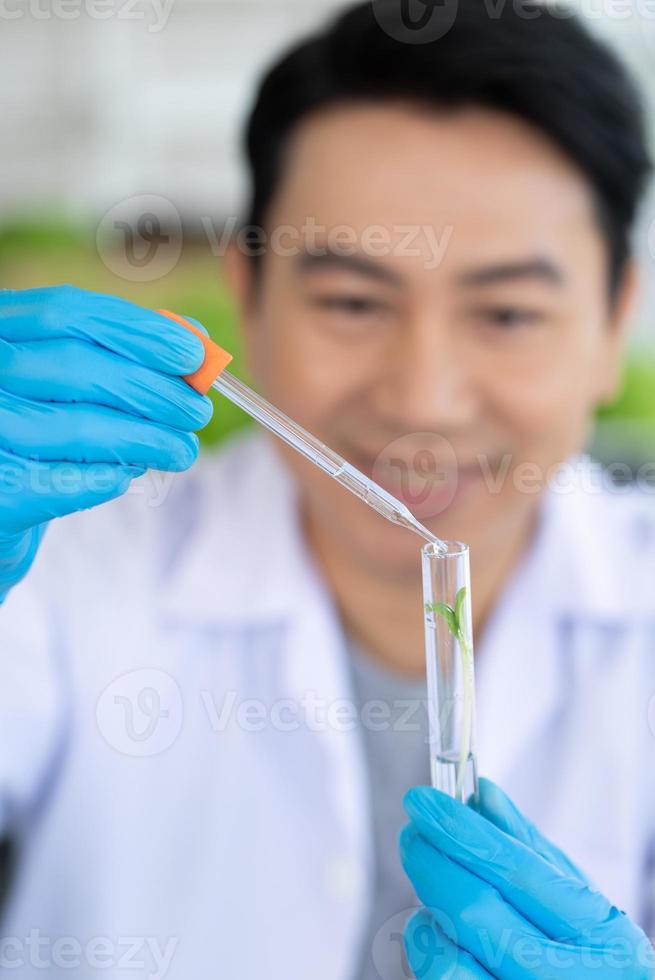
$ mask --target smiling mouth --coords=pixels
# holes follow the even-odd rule
[[[377,457],[354,450],[345,457],[355,466],[382,488],[412,509],[423,508],[423,514],[442,512],[451,505],[462,502],[469,491],[479,484],[484,475],[479,462],[469,462],[455,467],[451,458],[446,465],[441,466],[428,455],[428,465],[420,465],[421,455],[416,453],[411,457],[395,457],[385,458],[384,453]]]
[[[441,465],[431,459],[428,467],[416,464],[417,453],[411,458],[400,457],[386,458],[381,454],[375,456],[353,450],[347,453],[346,458],[370,477],[373,469],[380,475],[387,473],[391,474],[403,472],[418,479],[425,479],[429,477],[448,485],[460,478],[482,475],[478,461],[453,466],[451,461],[446,465]]]

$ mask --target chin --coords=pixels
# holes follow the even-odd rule
[[[421,548],[424,543],[421,537],[389,522],[371,510],[367,516],[359,515],[359,521],[342,525],[340,535],[353,561],[369,570],[377,577],[392,579],[414,577],[421,578]]]

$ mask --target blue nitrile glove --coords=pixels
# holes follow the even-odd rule
[[[401,832],[400,849],[404,867],[425,907],[413,915],[405,928],[405,943],[411,968],[418,980],[497,978],[501,980],[642,980],[655,976],[655,952],[642,930],[592,886],[577,867],[530,823],[494,783],[481,779],[479,812],[429,787],[413,788],[403,801],[411,822]]]
[[[179,472],[191,466],[198,454],[198,438],[193,432],[211,419],[212,403],[180,378],[196,370],[205,358],[201,341],[191,332],[166,317],[123,300],[67,286],[20,291],[0,290],[0,603],[31,565],[49,520],[102,503],[125,493],[132,479],[150,468]]]

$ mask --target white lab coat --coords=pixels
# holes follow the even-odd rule
[[[187,474],[169,477],[167,499],[146,475],[124,499],[51,524],[33,569],[0,609],[0,830],[15,838],[19,859],[2,925],[4,965],[22,978],[42,977],[45,962],[53,977],[284,980],[351,980],[370,898],[369,814],[360,735],[343,705],[352,697],[344,639],[332,600],[304,545],[297,521],[294,485],[269,440],[258,431],[206,456]],[[539,536],[508,584],[478,648],[478,738],[480,771],[500,783],[526,813],[585,869],[608,896],[647,927],[653,903],[655,843],[655,506],[649,493],[589,493],[583,486],[593,467],[582,459],[580,485],[573,492],[545,494]]]

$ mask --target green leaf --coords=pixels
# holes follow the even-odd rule
[[[456,597],[454,609],[455,618],[459,628],[463,632],[465,624],[462,616],[466,594],[466,587],[464,586],[458,590]]]
[[[457,636],[458,628],[454,609],[445,603],[439,602],[435,603],[426,603],[426,607],[429,607],[429,609],[442,617],[446,622],[453,635]]]

